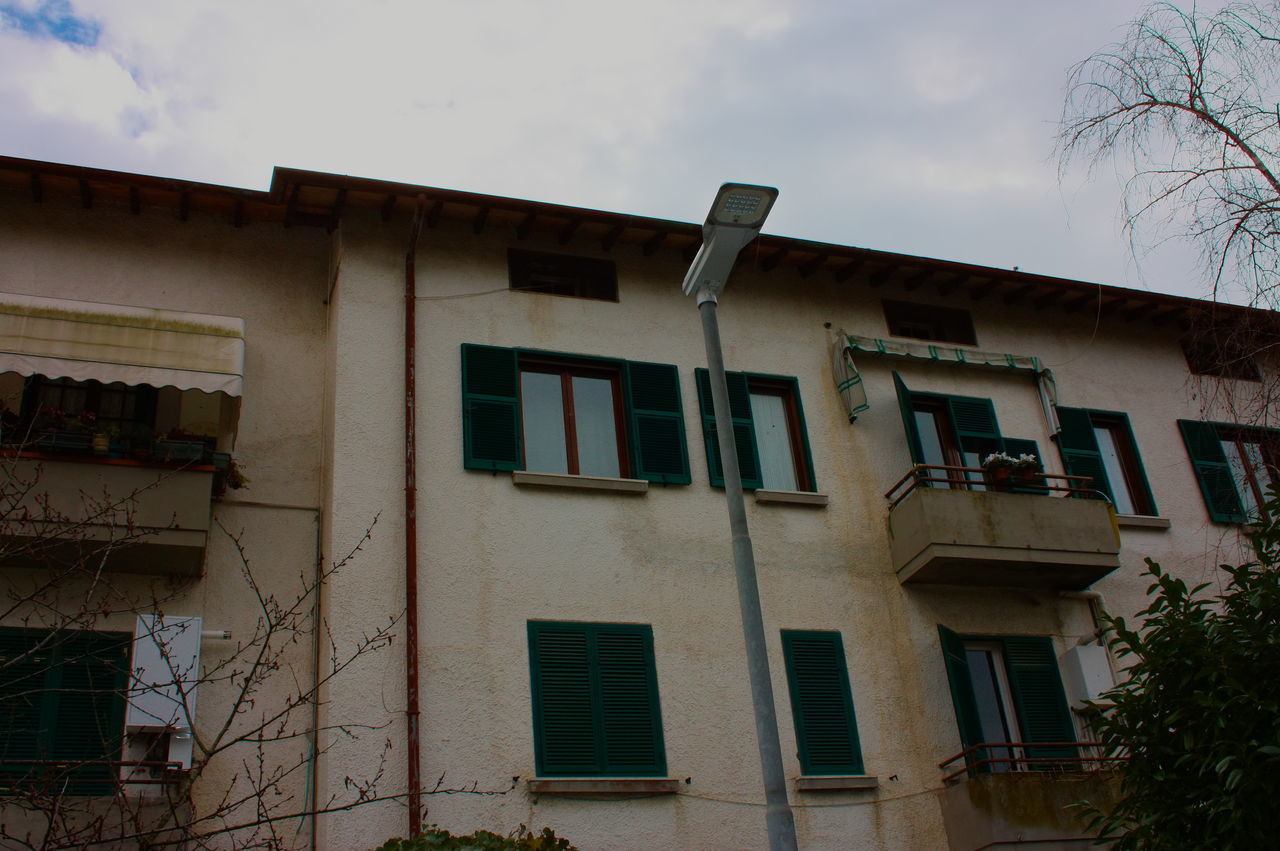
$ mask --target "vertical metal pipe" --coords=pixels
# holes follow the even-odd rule
[[[698,298],[708,363],[718,441],[730,523],[733,556],[752,695],[766,804],[766,821],[771,850],[792,851],[797,847],[793,814],[788,802],[754,558],[748,527],[734,435],[714,297],[704,293]]]
[[[405,519],[405,621],[407,796],[410,839],[422,832],[420,742],[419,720],[420,710],[418,641],[418,582],[417,559],[416,485],[416,250],[426,208],[426,196],[419,193],[405,260],[404,407],[405,471],[404,477]]]

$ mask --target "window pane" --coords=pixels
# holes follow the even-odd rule
[[[521,406],[523,422],[525,469],[537,472],[568,473],[564,424],[564,411],[560,376],[556,374],[529,372],[521,372]]]
[[[916,410],[914,414],[923,452],[923,463],[931,465],[945,465],[946,461],[939,433],[939,427],[937,413],[930,411],[922,411]],[[930,471],[929,475],[941,477],[946,475],[945,471]],[[934,487],[948,487],[947,483],[929,483]]]
[[[777,490],[797,490],[798,486],[784,399],[777,395],[752,393],[750,401],[760,459],[763,488]]]
[[[1115,509],[1120,514],[1137,514],[1128,481],[1119,454],[1115,433],[1113,427],[1094,425],[1093,430],[1098,445],[1106,475],[1111,487]]]
[[[1256,517],[1258,513],[1258,504],[1251,485],[1247,462],[1241,455],[1238,444],[1233,440],[1221,441],[1245,515],[1251,517]]]
[[[1253,478],[1264,498],[1272,484],[1272,479],[1263,452],[1261,443],[1242,441],[1242,446]]]
[[[579,473],[583,475],[616,477],[620,475],[613,388],[613,382],[609,379],[574,376],[572,380]]]
[[[1014,740],[1005,709],[1005,701],[995,667],[998,659],[996,654],[989,650],[966,648],[966,656],[971,676],[984,742],[1010,742]],[[1012,748],[991,748],[987,756],[994,759],[1006,759],[1012,756]],[[1013,763],[993,763],[991,769],[998,772],[1012,770]]]

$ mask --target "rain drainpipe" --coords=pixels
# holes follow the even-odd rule
[[[415,369],[416,365],[416,249],[426,209],[426,196],[419,193],[405,259],[405,331],[404,336],[405,454],[405,605],[407,781],[407,799],[409,814],[409,838],[416,837],[422,830],[420,800],[421,794],[420,743],[419,719],[418,598],[416,511],[416,431],[415,427],[416,393]]]

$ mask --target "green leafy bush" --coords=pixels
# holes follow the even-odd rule
[[[545,827],[538,833],[530,832],[523,823],[515,831],[505,836],[483,830],[466,835],[455,835],[447,830],[432,825],[413,839],[396,838],[389,840],[375,851],[430,851],[434,849],[450,849],[454,851],[578,851],[567,839],[557,836],[552,829]]]

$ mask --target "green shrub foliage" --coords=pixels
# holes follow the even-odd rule
[[[505,836],[483,830],[466,835],[454,835],[449,831],[432,825],[413,839],[390,839],[375,851],[433,851],[437,849],[449,849],[453,851],[578,851],[567,839],[557,836],[551,828],[544,827],[538,834],[530,831],[523,824],[510,834]]]
[[[1137,614],[1143,623],[1134,629],[1121,617],[1106,617],[1110,645],[1126,668],[1128,680],[1104,695],[1093,729],[1112,752],[1130,755],[1122,770],[1121,800],[1107,813],[1086,806],[1102,844],[1113,840],[1116,851],[1178,849],[1245,849],[1273,847],[1280,833],[1280,500],[1275,492],[1265,507],[1266,519],[1249,528],[1255,560],[1239,566],[1222,565],[1219,581],[1190,588],[1148,558],[1150,606]]]

